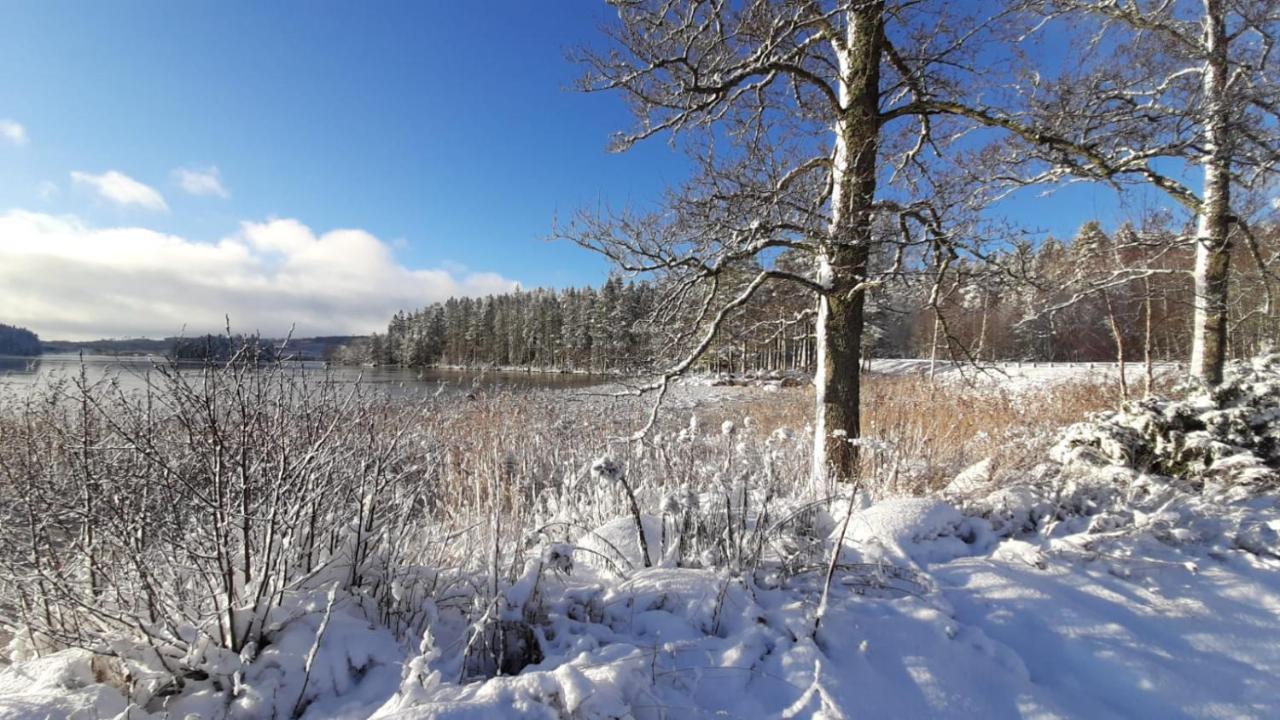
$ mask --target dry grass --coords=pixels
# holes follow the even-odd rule
[[[1117,407],[1119,394],[1114,382],[1062,383],[1035,390],[1010,391],[996,386],[943,382],[931,384],[923,377],[870,375],[863,377],[863,436],[890,444],[892,456],[868,467],[868,484],[887,494],[921,494],[941,489],[962,470],[990,458],[992,473],[1030,469],[1045,458],[1044,452],[1062,428],[1084,419],[1088,414]],[[764,435],[782,427],[797,430],[798,439],[807,442],[814,394],[806,388],[771,393],[744,391],[740,400],[699,408],[708,425],[717,426],[726,419],[738,422],[749,416]]]
[[[1029,469],[1045,459],[1044,452],[1064,426],[1084,419],[1087,414],[1116,406],[1114,393],[1108,383],[1062,384],[1035,391],[1011,392],[997,388],[946,383],[933,386],[921,378],[879,377],[868,383],[864,397],[864,435],[889,442],[894,450],[897,473],[887,480],[889,492],[919,494],[941,489],[964,469],[989,458],[993,474]]]
[[[634,462],[635,451],[620,441],[642,423],[648,401],[595,398],[557,394],[494,394],[469,401],[457,401],[423,419],[449,459],[439,478],[441,496],[453,499],[458,521],[492,510],[489,500],[496,492],[503,510],[519,515],[531,509],[543,493],[582,474],[595,457],[610,454],[633,460],[629,471],[657,502],[664,490],[708,480],[689,456],[681,467],[673,463],[670,451],[662,462]],[[893,449],[868,469],[867,485],[884,494],[921,494],[941,489],[964,469],[989,458],[993,475],[1028,470],[1045,459],[1045,451],[1064,427],[1085,418],[1089,413],[1116,407],[1118,396],[1112,383],[1063,383],[1032,391],[1008,392],[997,387],[944,383],[931,385],[921,377],[867,376],[863,391],[863,435],[886,443]],[[696,415],[703,437],[717,436],[724,421],[735,422],[737,438],[748,436],[762,442],[780,427],[791,430],[794,458],[780,481],[802,487],[806,478],[813,391],[799,388],[770,393],[751,388],[736,388],[689,407],[664,410],[656,429],[655,444],[663,449]],[[714,442],[703,442],[703,450],[720,447]]]
[[[799,518],[784,561],[811,565],[825,536],[811,527],[810,430],[812,391],[678,387],[653,434],[643,444],[625,440],[643,421],[650,400],[557,392],[486,392],[407,401],[277,371],[263,373],[230,366],[197,376],[162,371],[146,397],[116,393],[110,385],[50,387],[23,402],[0,403],[0,608],[21,608],[20,617],[0,615],[0,629],[27,633],[32,647],[85,644],[124,634],[175,646],[171,665],[180,666],[186,642],[149,627],[152,615],[186,619],[202,628],[204,640],[237,652],[252,646],[287,594],[337,582],[368,600],[368,613],[403,637],[420,635],[422,597],[457,603],[494,596],[550,543],[574,542],[620,517],[661,514],[663,530],[680,528],[677,549],[688,562],[739,571],[760,560],[773,513]],[[1105,385],[1060,385],[1021,394],[907,377],[871,377],[864,388],[864,436],[886,442],[888,451],[867,451],[867,486],[880,494],[923,493],[943,487],[964,468],[990,457],[996,472],[1015,473],[1039,462],[1060,428],[1116,403],[1114,389]],[[636,552],[607,560],[624,573],[637,568]],[[232,608],[253,608],[247,626]],[[605,456],[614,472],[592,471]],[[178,582],[197,571],[202,583]]]

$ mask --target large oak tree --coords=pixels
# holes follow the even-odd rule
[[[612,258],[627,271],[660,275],[670,306],[692,307],[696,323],[673,333],[673,342],[686,341],[683,360],[670,366],[650,388],[663,394],[670,380],[688,369],[711,345],[725,318],[746,305],[760,288],[773,282],[795,283],[816,297],[817,349],[814,476],[817,481],[850,479],[855,474],[859,431],[859,366],[867,296],[890,274],[946,272],[961,247],[982,187],[960,187],[946,148],[965,129],[927,103],[936,97],[955,97],[979,73],[990,71],[993,60],[980,51],[994,23],[936,2],[872,0],[614,0],[619,20],[607,28],[609,44],[583,54],[587,90],[621,92],[631,104],[637,126],[615,140],[619,150],[662,134],[686,150],[696,166],[692,178],[656,213],[584,213],[563,234]],[[724,277],[750,267],[750,279],[729,291]],[[781,252],[793,262],[777,263]],[[808,259],[796,269],[795,256]]]

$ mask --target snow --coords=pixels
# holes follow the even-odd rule
[[[1280,576],[1276,570],[1238,553],[1227,562],[1198,563],[1196,573],[1177,561],[1187,557],[1173,552],[1131,557],[1119,567],[1107,561],[1049,563],[1044,569],[1022,562],[969,557],[934,570],[957,620],[1018,656],[1042,695],[1052,697],[1062,713],[1074,717],[1191,717],[1210,718],[1275,717],[1280,708],[1275,690],[1280,671],[1280,639],[1277,625]]]
[[[887,560],[927,562],[940,556],[968,554],[968,546],[958,537],[964,518],[955,508],[940,500],[910,497],[889,499],[853,513],[847,538],[864,552],[877,550],[885,554]]]
[[[924,593],[869,592],[854,569],[838,572],[829,611],[816,635],[811,631],[822,572],[809,572],[781,585],[747,583],[724,572],[677,568],[638,569],[625,581],[580,566],[544,579],[546,657],[517,675],[461,684],[449,672],[436,672],[411,693],[397,693],[407,652],[351,611],[337,612],[324,640],[305,717],[466,718],[856,717],[1181,717],[1204,718],[1277,717],[1280,710],[1275,684],[1280,668],[1280,561],[1240,548],[1217,548],[1200,542],[1174,547],[1142,533],[1089,548],[1090,533],[1004,539],[988,548],[963,542],[964,524],[978,521],[943,501],[895,498],[855,512],[849,539],[852,554],[888,554],[919,569],[927,587]],[[4,718],[117,717],[126,705],[120,692],[94,683],[87,653],[71,651],[25,663],[0,673],[0,716]],[[285,717],[300,687],[299,669],[320,620],[315,603],[246,674],[247,692],[231,706],[230,717],[267,717],[273,707]],[[222,717],[212,697],[195,694],[170,705],[170,717]],[[1274,527],[1280,520],[1274,504],[1260,512]],[[426,662],[447,671],[446,652]],[[569,551],[560,546],[545,557],[560,559]],[[355,668],[370,668],[357,683]]]
[[[125,711],[128,703],[119,692],[103,684],[96,684],[98,679],[93,669],[92,654],[83,650],[67,650],[55,655],[24,662],[0,672],[0,718],[19,720],[42,720],[46,718],[66,718],[70,720],[87,720],[113,717]]]
[[[575,561],[597,567],[614,568],[628,574],[632,569],[645,567],[645,562],[638,543],[635,522],[630,516],[615,519],[585,534],[576,541],[575,546],[584,551],[575,554]],[[663,521],[661,517],[645,514],[642,518],[647,543],[651,557],[651,563],[656,563],[662,556],[665,549],[663,545]]]
[[[388,632],[372,625],[348,598],[335,607],[304,688],[304,663],[323,617],[324,597],[313,593],[299,598],[277,621],[279,626],[271,644],[240,670],[240,693],[229,705],[224,694],[207,682],[189,680],[185,693],[155,700],[147,712],[128,702],[129,690],[116,661],[81,650],[67,650],[42,658],[20,662],[0,672],[0,718],[7,720],[44,720],[48,718],[115,718],[141,720],[152,717],[253,719],[267,717],[291,717],[295,706],[302,711],[297,717],[310,720],[365,718],[398,688],[405,653]],[[227,662],[239,663],[233,655]]]
[[[551,638],[546,657],[520,674],[467,685],[435,683],[424,702],[388,702],[378,717],[412,718],[511,717],[941,717],[945,718],[1280,717],[1280,522],[1280,499],[1266,482],[1249,482],[1250,494],[1217,492],[1215,484],[1150,473],[1159,458],[1195,450],[1215,460],[1194,473],[1249,481],[1273,445],[1272,385],[1235,377],[1231,397],[1190,396],[1184,402],[1102,416],[1064,431],[1051,461],[1016,476],[1002,475],[987,461],[963,470],[938,498],[856,499],[826,613],[815,633],[814,622],[826,567],[809,567],[789,576],[758,572],[744,578],[717,571],[661,567],[633,570],[625,580],[583,567],[561,579],[566,585],[548,612]],[[1190,444],[1159,441],[1161,428],[1148,411],[1204,424]],[[596,532],[624,550],[632,567],[639,568],[632,518],[618,518]],[[645,515],[644,526],[656,553],[662,518]],[[837,501],[821,525],[827,533],[846,508]],[[1280,378],[1280,368],[1258,368]]]
[[[1119,364],[1114,362],[984,362],[977,364],[944,360],[933,362],[928,359],[876,359],[870,360],[870,373],[895,376],[928,376],[931,372],[936,378],[996,386],[1011,392],[1025,392],[1060,384],[1083,382],[1116,381],[1119,374]],[[1181,374],[1182,368],[1175,363],[1159,362],[1152,365],[1156,378]],[[1145,372],[1143,363],[1125,363],[1125,370],[1130,383],[1140,382]]]
[[[490,579],[477,576],[454,586],[475,588],[472,608],[421,598],[422,637],[399,640],[379,625],[360,594],[298,591],[270,617],[270,643],[251,659],[219,658],[235,670],[235,693],[194,679],[176,696],[138,699],[143,670],[75,649],[22,661],[0,672],[0,719],[73,718],[294,717],[430,719],[503,718],[966,718],[1280,718],[1280,497],[1272,474],[1280,428],[1280,357],[1234,369],[1219,391],[1136,403],[1064,430],[1051,456],[1036,468],[1001,471],[988,461],[967,468],[937,497],[888,497],[872,503],[866,494],[832,502],[810,526],[820,554],[795,564],[780,551],[735,573],[723,561],[682,568],[671,518],[691,507],[717,513],[742,487],[727,480],[719,502],[667,498],[644,507],[662,514],[640,514],[654,566],[645,568],[632,515],[613,518],[567,542],[546,542],[501,581],[497,596],[482,595]],[[604,457],[591,464],[590,482],[617,486],[626,481],[622,462]],[[818,615],[838,525],[854,503],[831,579],[829,601]],[[705,433],[733,443],[750,428],[746,422]],[[774,432],[768,443],[794,443],[792,433]],[[779,535],[767,538],[779,547],[796,538]]]
[[[386,706],[378,717],[409,719],[491,717],[856,717],[1274,717],[1280,707],[1273,685],[1280,674],[1277,568],[1259,566],[1242,556],[1195,573],[1163,558],[1134,558],[1130,574],[1117,573],[1107,562],[1055,559],[1045,570],[1019,560],[977,555],[928,566],[937,591],[926,597],[875,597],[844,592],[815,638],[809,635],[814,596],[800,590],[753,590],[709,572],[661,569],[640,572],[633,581],[604,593],[602,621],[577,625],[577,634],[591,638],[517,676],[463,686],[434,687],[430,700],[405,707]]]
[[[1017,393],[1041,390],[1052,386],[1073,383],[1117,382],[1119,374],[1119,364],[1114,362],[1050,362],[984,361],[979,363],[957,362],[949,360],[874,358],[869,361],[869,373],[877,375],[904,377],[928,377],[931,373],[937,381],[972,383],[980,387],[996,387],[1005,391]],[[745,376],[696,373],[682,379],[680,384],[684,386],[726,388],[738,385],[754,385],[770,392],[786,387],[811,385],[811,380],[807,376],[781,373],[749,373]],[[1153,376],[1158,379],[1181,376],[1186,369],[1177,363],[1157,362],[1153,364]],[[1144,363],[1130,362],[1124,365],[1130,386],[1140,385],[1145,373]],[[703,399],[723,400],[731,395],[722,395]],[[692,404],[686,398],[681,406]]]

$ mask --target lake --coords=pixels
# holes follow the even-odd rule
[[[288,366],[315,372],[317,379],[324,374],[339,382],[359,382],[375,390],[399,397],[442,392],[465,392],[477,387],[517,390],[586,388],[607,382],[605,377],[579,374],[508,371],[469,371],[431,368],[361,367],[328,364],[321,361],[289,361]],[[125,389],[143,388],[145,375],[156,365],[168,362],[159,357],[88,355],[69,354],[47,354],[37,357],[0,356],[0,391],[36,386],[47,380],[59,377],[75,377],[83,369],[90,381],[114,376]],[[190,364],[191,372],[198,372],[200,364]]]

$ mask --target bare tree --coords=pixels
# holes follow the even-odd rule
[[[917,3],[880,0],[755,0],[737,5],[717,0],[615,1],[619,22],[607,29],[611,42],[605,51],[583,51],[587,91],[619,91],[630,101],[638,126],[615,139],[618,150],[663,133],[682,145],[697,166],[693,177],[657,214],[584,214],[560,234],[608,256],[628,272],[661,274],[668,294],[659,308],[692,309],[697,322],[672,335],[684,354],[648,388],[664,394],[668,381],[689,369],[710,346],[725,319],[742,307],[767,283],[795,283],[817,298],[814,480],[846,480],[854,476],[859,425],[859,365],[867,294],[889,276],[947,271],[980,193],[962,192],[940,158],[962,127],[921,104],[931,97],[926,88],[954,96],[977,67],[976,51],[992,22]],[[753,268],[752,279],[731,296],[725,291],[724,274],[743,267]],[[807,257],[811,268],[794,270],[771,261],[782,250]]]
[[[1249,228],[1238,194],[1256,190],[1274,178],[1280,159],[1280,87],[1276,83],[1277,61],[1273,50],[1280,25],[1280,3],[1275,0],[1033,0],[1016,4],[1025,17],[1023,41],[1068,25],[1080,41],[1055,77],[1044,68],[1029,69],[1019,95],[1005,98],[1000,112],[966,106],[961,95],[949,100],[937,94],[921,104],[941,113],[956,113],[1012,132],[1024,142],[1011,148],[1004,159],[1019,171],[1011,174],[1019,182],[1051,182],[1073,177],[1121,185],[1139,183],[1155,188],[1197,218],[1193,341],[1190,362],[1191,375],[1211,384],[1221,381],[1228,335],[1228,279],[1232,242]],[[1182,180],[1197,164],[1204,178],[1199,193]]]

